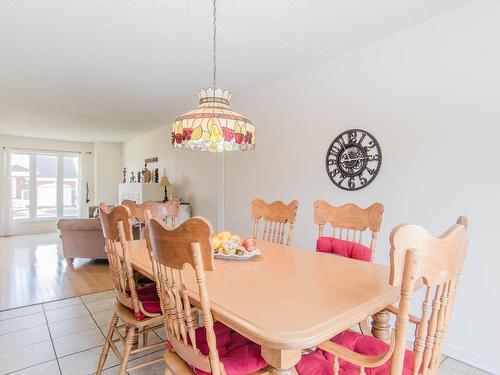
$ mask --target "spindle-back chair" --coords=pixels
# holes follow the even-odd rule
[[[151,255],[154,273],[164,314],[164,323],[169,341],[174,351],[185,361],[199,370],[217,375],[225,374],[224,368],[219,359],[213,320],[210,307],[210,300],[205,279],[205,271],[214,271],[213,252],[210,242],[210,238],[213,233],[213,228],[209,221],[201,217],[195,217],[188,220],[175,229],[169,229],[161,222],[155,219],[146,220],[147,240]],[[196,323],[196,317],[190,303],[184,281],[183,268],[186,264],[195,270],[199,293],[201,309],[203,313],[203,322],[206,332],[209,349],[209,354],[205,355],[197,348],[195,335]]]
[[[460,217],[456,224],[439,237],[435,237],[422,227],[415,225],[400,225],[393,229],[390,236],[391,248],[390,256],[391,264],[390,284],[401,288],[401,297],[398,307],[391,306],[387,310],[396,315],[395,331],[388,353],[372,356],[355,353],[346,348],[331,341],[324,342],[318,347],[334,356],[334,374],[338,375],[340,370],[338,359],[342,359],[360,367],[360,374],[365,374],[365,369],[379,366],[390,360],[390,375],[403,375],[403,369],[413,369],[413,374],[438,374],[441,355],[456,296],[457,287],[468,246],[468,221],[466,217]],[[416,287],[421,283],[425,289],[420,318],[410,314],[410,303]],[[405,364],[405,353],[409,323],[415,325],[413,355],[408,356]]]
[[[297,215],[298,202],[294,200],[287,205],[281,201],[276,201],[269,204],[260,199],[254,199],[252,202],[252,219],[254,220],[253,231],[253,237],[258,239],[259,223],[262,218],[264,222],[264,229],[261,238],[262,240],[280,244],[290,245],[295,224],[296,215]]]
[[[100,216],[108,258],[110,271],[114,285],[117,301],[114,307],[114,312],[106,339],[101,352],[97,370],[97,375],[102,372],[110,347],[121,363],[119,375],[124,375],[129,370],[159,362],[158,360],[146,362],[136,366],[127,368],[130,355],[147,350],[161,347],[164,343],[158,343],[151,345],[147,345],[148,333],[156,326],[162,323],[162,315],[149,313],[144,308],[138,296],[132,268],[129,258],[128,243],[132,238],[132,226],[130,212],[126,206],[116,206],[110,211],[105,203],[101,203],[99,207],[100,211]],[[123,354],[118,350],[113,340],[115,334],[124,345]],[[142,335],[143,344],[141,348],[131,350],[138,335]],[[125,336],[119,331],[121,327],[125,327],[126,332]],[[118,242],[122,250],[121,255],[117,250]],[[123,322],[123,326],[118,326],[119,319]]]
[[[144,230],[145,212],[149,211],[152,217],[164,221],[168,227],[174,228],[176,225],[176,218],[178,217],[180,204],[179,200],[172,200],[164,202],[147,201],[141,204],[138,204],[130,200],[124,200],[121,204],[129,208],[132,218],[136,220],[139,224],[141,238],[144,238]]]
[[[371,232],[369,245],[372,261],[376,248],[376,243],[382,220],[384,210],[384,206],[380,203],[375,203],[364,209],[356,205],[351,203],[336,207],[322,200],[318,200],[313,203],[314,224],[318,225],[318,237],[324,237],[325,225],[328,224],[332,227],[331,237],[363,244],[363,233],[367,231]]]

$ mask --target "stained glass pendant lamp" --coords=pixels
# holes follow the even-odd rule
[[[213,0],[213,88],[203,89],[198,92],[199,106],[194,110],[180,116],[172,123],[172,143],[175,148],[186,148],[191,150],[208,151],[213,153],[226,151],[251,150],[255,149],[255,132],[254,125],[244,116],[232,110],[229,105],[231,95],[230,91],[217,88],[216,81],[216,0]]]

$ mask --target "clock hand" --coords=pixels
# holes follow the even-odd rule
[[[343,160],[346,161],[351,161],[346,149],[343,141],[343,137],[341,141],[339,141],[341,144],[344,150],[344,156],[345,154],[348,158],[348,160]]]
[[[369,157],[362,157],[358,158],[354,158],[349,160],[350,161],[354,161],[358,160],[356,161],[367,159],[369,159]]]

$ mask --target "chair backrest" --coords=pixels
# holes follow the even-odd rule
[[[259,222],[262,218],[264,221],[264,229],[261,238],[265,241],[282,244],[290,245],[294,228],[298,205],[298,201],[294,200],[287,205],[281,201],[276,201],[269,204],[260,199],[254,199],[252,202],[252,219],[254,220],[253,233],[253,237],[258,239]]]
[[[149,211],[152,217],[165,222],[169,227],[174,228],[176,225],[176,218],[178,217],[180,204],[179,200],[172,200],[164,202],[147,201],[141,204],[138,204],[130,200],[124,200],[122,204],[130,209],[131,215],[139,224],[140,233],[140,237],[143,238],[144,227],[143,225],[145,221],[145,212]]]
[[[138,204],[130,200],[124,200],[122,204],[130,209],[131,215],[133,218],[140,222],[145,222],[145,212],[149,210],[153,218],[166,221],[167,225],[171,227],[175,227],[175,221],[178,216],[180,204],[179,200],[172,200],[164,202],[147,201],[141,204]]]
[[[367,231],[371,232],[369,246],[371,253],[372,261],[376,247],[376,242],[382,220],[384,210],[384,206],[380,203],[375,203],[368,207],[363,209],[356,205],[351,203],[336,207],[322,200],[318,200],[313,203],[314,224],[318,225],[318,237],[324,237],[324,225],[329,224],[332,228],[331,237],[339,239],[351,241],[363,244],[363,233]]]
[[[110,211],[104,202],[99,205],[101,223],[105,240],[105,244],[109,265],[110,271],[114,285],[116,297],[119,302],[130,309],[134,311],[136,318],[140,318],[142,315],[137,294],[133,272],[129,258],[128,247],[128,241],[132,240],[132,225],[130,211],[126,206],[116,206]],[[117,243],[120,243],[123,257],[117,251]]]
[[[421,316],[416,322],[414,346],[414,368],[418,370],[418,374],[434,373],[439,366],[441,354],[451,315],[456,295],[457,285],[464,261],[468,246],[468,222],[466,217],[461,217],[456,224],[439,237],[435,237],[422,227],[415,225],[401,225],[393,229],[390,236],[391,246],[391,268],[390,285],[401,286],[401,297],[397,313],[395,347],[391,367],[391,374],[403,374],[403,369],[408,327],[410,303],[415,287],[418,283],[422,282],[425,292]]]
[[[200,217],[195,217],[188,220],[175,229],[170,229],[161,221],[151,218],[146,218],[146,237],[152,258],[153,272],[155,276],[167,334],[170,343],[175,351],[181,358],[192,366],[202,371],[216,375],[224,373],[218,354],[208,291],[205,279],[205,271],[214,271],[213,250],[209,241],[214,231],[208,219]],[[205,355],[197,348],[195,334],[196,322],[184,282],[184,265],[194,268],[197,280],[204,325],[206,332],[209,354]]]

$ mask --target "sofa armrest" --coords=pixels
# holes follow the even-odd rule
[[[101,230],[101,224],[100,219],[94,218],[87,219],[81,218],[76,219],[63,219],[59,220],[57,224],[57,228],[61,231],[92,231]]]

